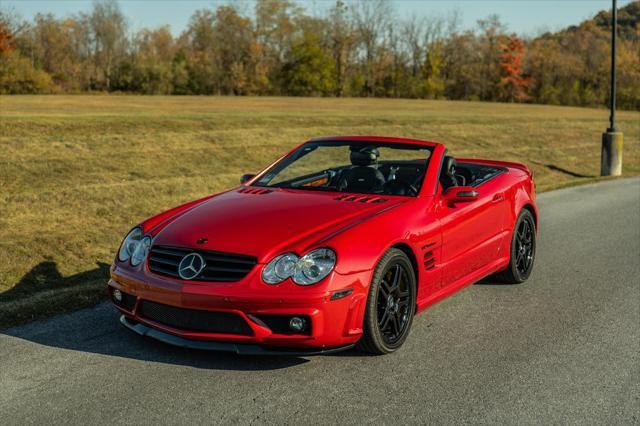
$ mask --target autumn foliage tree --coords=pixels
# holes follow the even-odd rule
[[[593,18],[562,30],[527,38],[509,35],[498,15],[490,15],[463,31],[457,14],[401,17],[395,13],[393,0],[334,0],[325,8],[316,8],[313,14],[303,7],[311,3],[300,0],[256,0],[249,2],[227,2],[195,11],[185,29],[164,27],[132,29],[117,0],[94,0],[92,10],[62,17],[40,13],[26,21],[4,11],[0,0],[0,94],[29,93],[78,93],[90,91],[188,95],[276,95],[357,97],[362,96],[518,102],[587,106],[606,105],[609,96],[610,32],[611,11],[602,11]],[[640,109],[640,34],[640,1],[633,1],[618,10],[618,107],[628,109]]]
[[[1,21],[0,22],[0,55],[8,53],[12,50],[11,42],[12,36],[9,30],[8,25]]]
[[[525,46],[523,42],[516,34],[512,34],[502,46],[502,53],[500,59],[501,78],[499,84],[501,100],[512,102],[521,102],[528,99],[527,90],[531,83],[531,79],[524,76],[523,66],[522,63]]]

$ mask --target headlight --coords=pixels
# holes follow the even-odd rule
[[[294,274],[296,265],[299,259],[298,256],[292,253],[287,253],[274,258],[264,269],[262,275],[265,282],[269,284],[276,284],[286,279]]]
[[[276,284],[290,277],[291,277],[296,284],[303,285],[309,285],[317,283],[328,275],[334,268],[336,261],[336,256],[333,250],[326,248],[322,248],[311,251],[301,258],[292,253],[283,254],[273,259],[264,269],[262,275],[264,281],[269,284]]]
[[[130,259],[142,237],[142,230],[137,227],[130,231],[127,235],[121,245],[118,255],[118,259],[122,262],[124,262]]]
[[[149,236],[145,236],[137,245],[133,252],[131,256],[131,265],[136,266],[146,259],[151,243],[151,239]]]

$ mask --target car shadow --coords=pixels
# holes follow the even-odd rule
[[[105,282],[109,275],[109,264],[102,262],[97,262],[96,268],[65,277],[60,272],[56,262],[50,261],[43,261],[35,266],[20,279],[14,286],[7,290],[0,293],[0,302],[17,300],[36,293],[53,289],[58,289],[69,287],[99,280]]]
[[[492,286],[499,286],[512,285],[499,280],[494,276],[488,276],[473,284],[475,285]]]
[[[106,302],[93,307],[46,320],[4,330],[4,339],[9,338],[20,339],[12,344],[37,344],[56,349],[62,349],[94,354],[133,359],[148,362],[178,365],[206,369],[250,371],[273,370],[291,367],[308,362],[308,359],[300,357],[264,356],[243,356],[229,353],[195,350],[171,346],[133,333],[121,326],[118,315],[110,304]]]
[[[218,352],[177,347],[135,334],[120,324],[119,315],[109,302],[102,302],[96,306],[2,330],[0,328],[0,336],[22,340],[24,344],[32,343],[53,348],[161,363],[173,364],[208,369],[253,371],[262,370],[273,370],[291,367],[308,362],[308,357],[279,355],[240,355],[233,353]],[[109,264],[98,263],[97,268],[66,277],[61,274],[56,263],[51,261],[44,261],[33,267],[14,287],[0,294],[0,302],[18,302],[26,297],[54,289],[84,285],[88,282],[106,282],[109,272]],[[367,355],[354,350],[349,350],[324,356],[362,357]],[[37,316],[36,312],[24,312],[25,318]],[[102,299],[97,295],[96,302]]]
[[[0,331],[0,337],[23,340],[15,344],[29,344],[28,342],[53,348],[161,363],[181,365],[199,368],[229,370],[271,370],[290,367],[308,362],[305,358],[292,356],[288,357],[276,356],[242,356],[230,353],[195,350],[171,346],[155,340],[137,335],[126,329],[120,324],[119,315],[109,302],[102,302],[92,308],[84,309]],[[9,303],[18,303],[26,297],[49,291],[74,286],[83,286],[90,282],[106,282],[109,274],[109,264],[97,263],[97,268],[66,277],[61,274],[56,263],[52,261],[45,261],[36,265],[12,288],[0,294],[0,302]],[[24,312],[25,318],[37,316],[37,312]],[[96,295],[95,302],[101,300],[101,295]]]

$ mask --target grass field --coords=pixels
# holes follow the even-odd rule
[[[136,222],[163,209],[236,185],[242,172],[256,172],[297,143],[320,135],[386,135],[443,141],[454,155],[520,161],[533,168],[539,191],[591,181],[599,174],[601,132],[607,127],[608,114],[606,110],[546,106],[410,100],[268,98],[63,96],[0,97],[0,327],[90,303],[102,299],[109,265],[122,237]],[[625,132],[624,175],[640,175],[640,112],[618,112],[619,128]]]

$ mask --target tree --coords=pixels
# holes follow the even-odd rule
[[[82,91],[84,81],[82,74],[82,68],[83,58],[78,56],[77,42],[75,38],[78,34],[76,20],[68,18],[58,20],[51,14],[44,15],[38,14],[35,18],[35,22],[31,30],[34,45],[32,49],[32,58],[35,67],[41,69],[49,74],[55,84],[65,91]]]
[[[255,27],[256,45],[254,51],[260,55],[256,67],[266,75],[268,82],[263,89],[269,94],[280,94],[279,87],[277,83],[287,53],[291,50],[295,29],[294,19],[302,13],[301,9],[293,2],[289,0],[257,0],[255,8]]]
[[[414,16],[409,20],[402,23],[402,35],[405,46],[405,50],[409,53],[410,61],[411,76],[416,79],[419,75],[421,66],[423,62],[425,48],[423,44],[424,40],[423,33],[425,26],[424,19],[420,19]]]
[[[362,62],[364,78],[364,95],[369,96],[373,95],[375,90],[374,83],[374,69],[377,51],[380,43],[383,32],[387,27],[392,15],[390,4],[388,0],[358,0],[354,5],[352,11],[361,50],[363,53],[363,58]]]
[[[0,18],[0,55],[4,54],[8,54],[13,49],[12,42],[12,35],[7,24]]]
[[[501,67],[502,75],[499,85],[500,88],[501,100],[512,102],[521,102],[530,99],[526,92],[530,84],[530,78],[523,76],[522,59],[524,52],[524,43],[518,38],[516,34],[512,34],[502,46],[502,51],[500,67]]]
[[[475,75],[479,78],[476,81],[479,87],[479,96],[480,100],[491,101],[497,99],[497,91],[501,73],[500,60],[502,52],[501,46],[506,36],[504,36],[505,26],[501,23],[498,15],[493,14],[484,19],[478,21],[478,25],[480,32],[480,36],[477,40],[478,44],[476,50],[478,57],[479,72]]]
[[[188,66],[190,92],[198,94],[213,94],[216,71],[215,54],[213,46],[215,42],[215,32],[214,28],[215,18],[214,14],[208,10],[205,9],[196,11],[190,20],[183,42],[188,53],[186,58]]]
[[[114,71],[125,54],[127,50],[127,44],[126,31],[127,29],[126,20],[120,9],[116,0],[96,0],[93,5],[93,9],[90,18],[90,23],[93,35],[94,46],[93,55],[96,72],[94,83],[96,88],[101,89],[111,90],[111,83]]]
[[[128,61],[123,61],[120,68],[118,89],[148,94],[169,94],[173,92],[173,59],[176,53],[175,41],[167,25],[154,30],[145,29],[138,32],[134,38],[132,51]]]
[[[332,93],[334,89],[333,71],[335,64],[323,47],[316,31],[303,31],[302,37],[294,42],[293,46],[284,63],[282,73],[282,84],[286,93],[297,96],[327,95]]]
[[[335,66],[333,74],[334,78],[335,95],[339,97],[343,96],[345,92],[346,81],[352,59],[356,38],[352,24],[348,16],[348,6],[341,0],[337,0],[335,4],[330,10],[328,19],[330,47],[332,56]]]
[[[424,83],[424,97],[431,99],[438,99],[444,96],[443,95],[445,90],[445,82],[442,77],[442,66],[443,66],[441,45],[438,41],[431,46],[427,54],[424,69],[425,78]]]
[[[239,15],[236,9],[231,6],[220,6],[216,11],[216,17],[214,25],[214,35],[213,39],[217,66],[216,73],[218,90],[219,94],[246,94],[248,80],[247,72],[248,68],[250,46],[253,40],[253,31],[250,19]]]
[[[15,13],[8,9],[6,10],[0,9],[0,55],[15,50],[15,37],[28,27],[27,23],[20,22]]]
[[[29,59],[23,57],[16,51],[4,52],[0,55],[0,94],[27,94],[50,93],[54,86],[50,76],[45,72],[39,69],[35,69]]]

